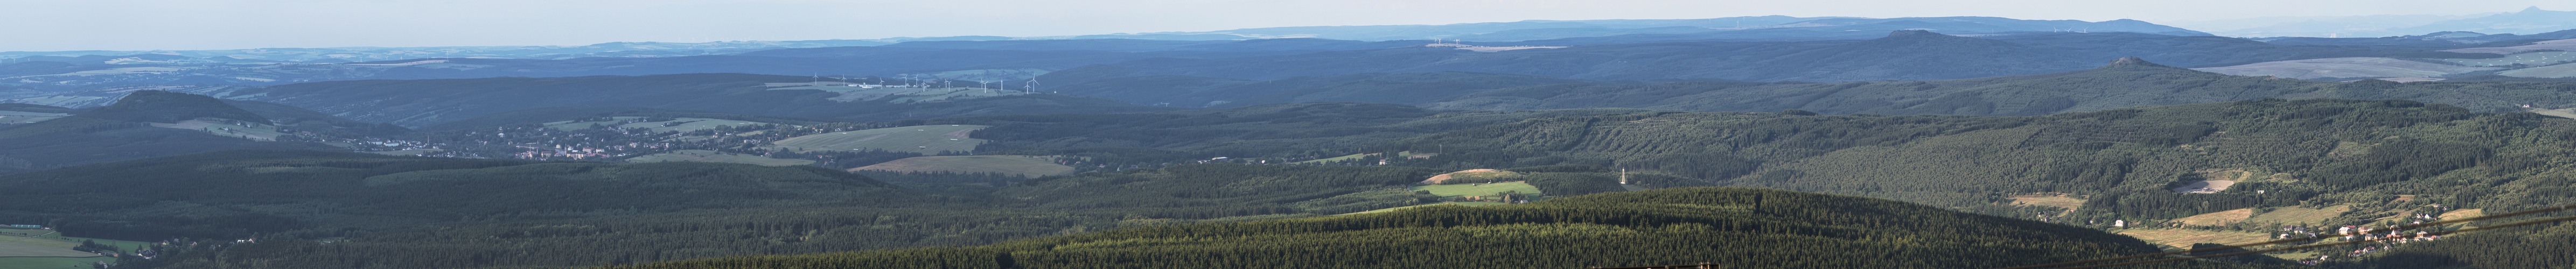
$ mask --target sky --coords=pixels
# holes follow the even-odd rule
[[[834,1],[812,0],[725,1],[625,0],[0,0],[0,51],[147,50],[350,47],[581,45],[609,42],[864,39],[971,35],[1036,36],[1195,31],[1297,26],[1436,24],[1538,20],[1632,19],[1683,19],[1776,15],[1807,17],[1832,16],[1887,18],[1900,17],[1984,16],[2029,19],[2199,21],[2278,16],[2335,16],[2401,14],[2450,15],[2517,11],[2530,6],[2559,11],[2576,10],[2576,0],[2157,0],[2004,0],[1982,1],[1932,0],[1295,0],[998,0]]]

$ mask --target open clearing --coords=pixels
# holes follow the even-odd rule
[[[737,163],[771,166],[786,166],[803,165],[815,163],[811,160],[791,159],[781,159],[758,156],[735,154],[727,154],[714,151],[702,150],[680,150],[669,152],[635,157],[625,160],[629,162],[639,163],[656,162],[672,162],[677,161],[700,162]]]
[[[21,112],[17,111],[0,111],[0,124],[31,123],[60,118],[68,114],[49,113]]]
[[[1388,212],[1410,208],[1432,206],[1479,206],[1502,205],[1508,203],[1494,202],[1445,202],[1441,203],[1398,207],[1373,210],[1341,214],[1336,215],[1349,215]]]
[[[2128,229],[2118,233],[2141,239],[2150,243],[2178,248],[2187,248],[2196,243],[2218,243],[2231,245],[2266,241],[2271,237],[2264,234],[2245,232],[2227,232],[2192,230],[2147,229]]]
[[[71,249],[52,246],[17,243],[18,241],[33,240],[50,241],[52,240],[29,238],[13,238],[0,241],[0,257],[91,257],[100,255],[91,253],[69,250]]]
[[[1487,184],[1460,184],[1419,186],[1410,189],[1416,191],[1429,191],[1434,195],[1446,197],[1477,196],[1488,196],[1507,191],[1511,191],[1531,195],[1544,195],[1536,187],[1519,181]]]
[[[2340,215],[2344,212],[2349,210],[2350,205],[2339,205],[2320,209],[2313,209],[2298,207],[2277,207],[2268,212],[2254,215],[2245,220],[2257,223],[2287,224],[2292,223],[2308,223],[2312,224],[2321,222],[2325,219]]]
[[[2231,224],[2245,221],[2251,218],[2253,214],[2253,209],[2239,209],[2216,212],[2187,217],[2173,220],[2188,225],[2195,225],[2210,226]]]
[[[2010,197],[2014,200],[2013,204],[2018,205],[2029,205],[2055,207],[2066,209],[2076,209],[2086,202],[2086,200],[2062,195],[2022,195]]]
[[[2561,108],[2561,110],[2540,110],[2540,108],[2532,108],[2532,113],[2540,113],[2540,115],[2550,115],[2550,118],[2576,118],[2576,113],[2572,113],[2568,108]]]
[[[1075,171],[1073,167],[1057,164],[1050,159],[1024,156],[983,155],[981,156],[931,156],[906,158],[868,166],[849,169],[850,171],[867,170],[905,172],[940,172],[1013,174],[1028,177],[1069,174]]]
[[[1489,181],[1516,178],[1521,174],[1518,173],[1494,169],[1472,169],[1433,176],[1421,182],[1425,184],[1437,184],[1453,180],[1482,181]]]
[[[2172,191],[2182,193],[2217,193],[2227,189],[2236,183],[2235,181],[2219,180],[2208,180],[2191,183],[2187,185],[2171,189]]]
[[[2274,76],[2301,79],[2371,77],[2437,77],[2449,74],[2502,69],[2493,67],[2481,67],[2459,66],[2389,58],[2369,57],[2347,57],[2266,62],[2235,66],[2202,68],[2196,68],[2195,70],[2242,76]]]
[[[987,140],[966,138],[974,130],[989,127],[981,125],[925,125],[852,131],[801,136],[778,141],[773,144],[799,151],[812,151],[827,150],[850,151],[880,150],[896,152],[911,152],[927,154],[935,154],[945,151],[968,152]]]

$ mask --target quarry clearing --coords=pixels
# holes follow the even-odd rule
[[[936,154],[949,151],[960,152],[972,151],[987,140],[968,138],[972,131],[988,127],[983,125],[922,125],[819,134],[795,137],[774,142],[773,144],[801,152],[812,151],[856,151],[879,150],[895,152],[911,152],[927,154]]]

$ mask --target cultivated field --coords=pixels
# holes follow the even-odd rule
[[[2529,66],[2545,66],[2570,61],[2576,61],[2576,52],[2537,52],[2529,53],[2508,55],[2502,58],[2484,59],[2439,59],[2441,60],[2470,66],[2485,67],[2505,66],[2516,64],[2523,64]]]
[[[2196,243],[2242,244],[2267,241],[2271,236],[2263,234],[2247,232],[2228,232],[2193,230],[2143,229],[2128,229],[2118,233],[2141,239],[2150,243],[2177,248],[2187,248]]]
[[[112,257],[99,256],[97,257],[82,257],[78,258],[58,257],[0,257],[0,269],[89,269],[96,262],[112,262],[116,259]]]
[[[907,158],[883,163],[850,169],[851,171],[866,170],[908,172],[933,172],[990,173],[1014,174],[1029,177],[1069,174],[1075,171],[1073,167],[1056,164],[1051,159],[1024,156],[983,155],[985,156],[931,156]]]
[[[17,242],[30,240],[43,241],[50,241],[52,240],[29,238],[12,238],[8,239],[0,239],[0,257],[90,257],[100,255],[91,253],[71,250],[66,248],[44,245],[25,244]]]
[[[2367,77],[2436,77],[2449,74],[2502,69],[2491,67],[2479,67],[2459,66],[2388,58],[2368,57],[2347,57],[2266,62],[2235,66],[2202,68],[2196,68],[2195,70],[2242,76],[2275,76],[2301,79]]]
[[[924,125],[809,135],[782,140],[772,143],[792,150],[803,151],[835,150],[850,151],[878,150],[935,154],[945,151],[971,151],[986,140],[966,138],[971,131],[990,126],[974,125]]]
[[[2553,40],[2551,41],[2543,41],[2528,45],[2510,47],[2490,48],[2470,48],[2447,50],[2442,50],[2448,52],[2475,53],[2513,54],[2527,51],[2548,49],[2576,51],[2576,40]]]
[[[714,151],[702,150],[679,150],[664,153],[633,157],[625,161],[630,162],[642,163],[649,162],[672,162],[677,161],[700,162],[737,163],[771,166],[784,166],[803,165],[815,163],[811,160],[791,159],[781,159],[739,154],[727,154]]]
[[[1462,184],[1418,186],[1410,189],[1416,191],[1429,191],[1434,195],[1446,197],[1477,196],[1490,196],[1506,191],[1511,191],[1534,196],[1543,194],[1534,186],[1521,182],[1504,182],[1488,184]]]
[[[2235,209],[2192,216],[2173,220],[2188,225],[2199,225],[2210,226],[2231,224],[2245,221],[2253,216],[2253,209]]]

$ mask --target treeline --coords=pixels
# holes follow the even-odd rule
[[[170,247],[154,259],[129,261],[120,268],[458,268],[603,265],[728,256],[797,254],[896,248],[981,245],[1017,239],[1152,226],[1307,217],[1430,203],[1437,197],[1403,190],[1404,186],[1438,171],[1424,168],[1210,164],[1047,177],[983,188],[935,189],[974,179],[997,180],[998,175],[939,173],[892,174],[897,184],[826,168],[704,163],[619,164],[381,156],[375,154],[273,151],[228,151],[103,164],[0,177],[0,185],[13,186],[0,196],[0,219],[48,224],[72,236],[143,241],[198,242],[202,247]]]
[[[1711,263],[1729,267],[1752,266],[1791,268],[1965,268],[2003,267],[2153,252],[2154,248],[2130,238],[2086,229],[1952,211],[1885,200],[1744,188],[1691,188],[1577,197],[1528,204],[1472,208],[1451,206],[1334,217],[1161,226],[1025,240],[968,248],[927,248],[793,256],[749,256],[610,267],[605,268],[1191,268],[1222,267],[1303,268],[1398,268],[1455,267],[1565,268]],[[2252,266],[2211,263],[2166,263],[2146,266],[2154,268],[2259,268]]]

